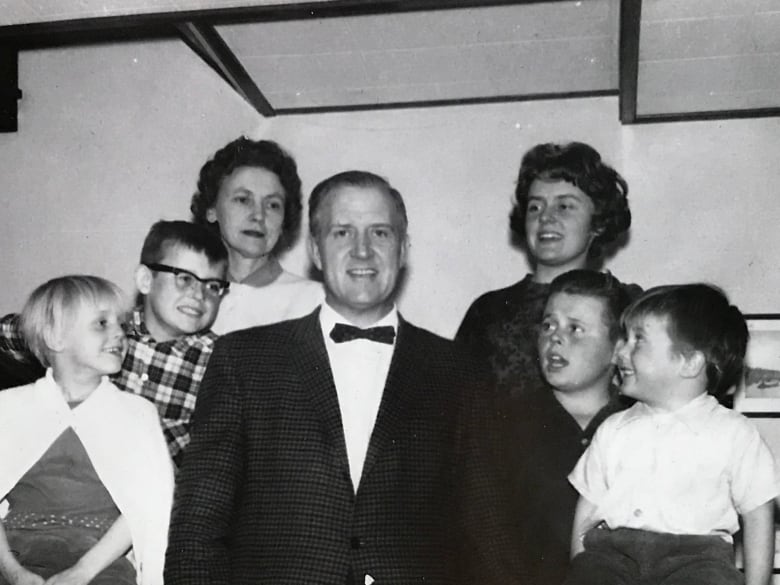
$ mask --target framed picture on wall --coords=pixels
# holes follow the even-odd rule
[[[763,417],[780,417],[780,314],[756,314],[745,315],[750,335],[746,356],[746,366],[742,382],[737,389],[734,402],[735,409],[748,415]]]

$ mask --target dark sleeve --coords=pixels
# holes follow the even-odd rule
[[[459,327],[455,336],[456,341],[472,349],[478,346],[484,335],[484,327],[485,319],[482,298],[478,298],[471,305],[467,311]]]
[[[0,389],[13,387],[29,383],[43,376],[46,371],[29,349],[20,331],[18,314],[9,314],[0,319]]]
[[[495,390],[484,387],[466,395],[460,409],[458,436],[459,444],[456,499],[456,514],[460,525],[458,532],[461,538],[461,583],[473,585],[524,585],[529,582],[522,532],[517,529],[519,508],[514,502],[521,495],[512,491],[508,467],[510,462],[503,430],[506,424],[504,408]]]
[[[29,349],[21,333],[19,321],[19,314],[12,313],[4,316],[0,320],[0,350],[4,352],[10,351],[23,352],[29,353]]]
[[[165,584],[170,585],[213,585],[230,583],[230,568],[229,549],[232,519],[240,495],[244,450],[242,436],[242,393],[236,374],[236,360],[231,358],[231,346],[219,340],[206,370],[193,415],[192,440],[187,448],[178,477],[165,568]]]

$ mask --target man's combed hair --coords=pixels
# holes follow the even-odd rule
[[[319,233],[319,209],[326,196],[337,189],[346,187],[365,188],[373,188],[385,193],[391,197],[402,222],[402,231],[401,236],[405,236],[408,225],[408,219],[405,204],[401,195],[385,178],[367,171],[349,170],[332,176],[320,182],[313,190],[309,199],[309,225],[310,233],[316,237]]]
[[[143,243],[141,254],[141,263],[146,264],[160,263],[170,249],[175,246],[180,246],[205,255],[210,263],[214,265],[228,260],[228,253],[219,235],[205,226],[185,221],[178,220],[170,221],[162,220],[155,223],[150,229]]]
[[[617,171],[603,162],[600,153],[588,145],[577,141],[565,144],[546,143],[534,146],[524,156],[519,170],[515,193],[515,203],[510,214],[510,227],[520,241],[525,242],[526,236],[525,222],[530,188],[535,180],[552,181],[565,181],[576,186],[593,201],[594,209],[591,228],[595,236],[587,254],[592,258],[600,258],[607,247],[630,229],[631,217],[628,200],[628,184]]]
[[[608,272],[604,273],[586,269],[576,269],[558,276],[551,283],[548,298],[555,294],[562,293],[589,297],[602,300],[605,308],[604,315],[610,334],[610,338],[613,342],[618,340],[621,336],[622,330],[620,318],[623,312],[641,291],[637,285],[626,285],[622,283]]]
[[[75,317],[78,310],[84,304],[98,304],[105,301],[120,313],[124,313],[127,307],[125,297],[120,288],[110,281],[99,277],[87,275],[69,275],[52,279],[36,288],[29,297],[20,315],[19,325],[26,342],[32,352],[44,366],[51,366],[51,351],[46,341],[46,336],[50,333],[66,329]]]
[[[650,316],[666,319],[667,332],[677,351],[683,354],[693,351],[700,351],[706,359],[707,391],[720,399],[741,380],[749,335],[744,317],[738,308],[731,304],[723,291],[712,285],[701,283],[690,284],[661,286],[650,289],[626,309],[622,320],[624,326]]]
[[[284,217],[281,234],[276,250],[294,244],[300,229],[302,209],[301,181],[294,158],[275,142],[266,140],[255,141],[245,137],[240,137],[221,148],[200,170],[196,193],[193,195],[190,208],[195,223],[206,225],[219,232],[219,226],[207,220],[207,211],[216,205],[218,194],[224,179],[240,167],[251,167],[262,168],[276,175],[284,191]]]

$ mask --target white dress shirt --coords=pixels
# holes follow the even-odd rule
[[[334,380],[340,409],[353,488],[357,491],[369,443],[381,401],[394,349],[394,345],[360,339],[339,343],[334,342],[330,337],[330,333],[336,323],[353,324],[339,314],[325,302],[320,312],[320,322]],[[397,332],[398,322],[398,313],[395,306],[390,313],[372,326],[392,326]]]

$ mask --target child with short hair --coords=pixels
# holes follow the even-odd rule
[[[778,494],[774,458],[755,427],[744,416],[720,405],[716,399],[740,380],[748,337],[745,319],[720,290],[703,283],[657,287],[646,292],[627,309],[622,320],[627,338],[616,354],[622,393],[637,400],[634,406],[605,420],[569,478],[580,494],[572,535],[572,567],[566,585],[628,583],[703,585],[739,584],[744,578],[734,566],[733,534],[738,531],[740,517],[744,527],[745,567],[744,583],[755,585],[769,584],[774,555],[773,500]]]
[[[527,560],[530,582],[557,585],[564,580],[568,569],[572,526],[578,493],[566,479],[602,422],[612,414],[626,408],[631,402],[620,397],[614,384],[614,353],[621,337],[620,316],[632,299],[629,289],[610,274],[583,269],[564,273],[552,281],[540,328],[538,345],[540,370],[551,391],[535,393],[517,405],[517,417],[511,417],[520,439],[514,446],[518,453],[519,468],[517,491],[526,537],[523,553]]]
[[[125,305],[122,293],[113,283],[97,277],[76,275],[55,278],[38,287],[29,298],[20,316],[21,329],[33,353],[48,368],[44,377],[31,384],[0,392],[0,496],[6,500],[7,512],[0,523],[0,584],[50,584],[161,585],[173,488],[173,470],[155,408],[148,401],[119,390],[106,378],[120,369],[127,347],[123,326]],[[132,555],[124,556],[131,547]]]
[[[120,388],[143,396],[157,405],[169,449],[176,465],[180,465],[184,451],[190,440],[189,428],[198,390],[218,336],[210,330],[216,318],[222,300],[229,289],[227,278],[228,253],[219,236],[207,227],[184,221],[158,221],[151,228],[143,244],[140,263],[135,272],[135,281],[141,301],[133,312],[128,329],[129,349],[127,358],[115,381]]]
[[[185,448],[189,442],[189,426],[199,387],[217,337],[210,329],[216,318],[220,303],[229,286],[226,280],[227,266],[227,251],[218,234],[203,226],[180,220],[155,222],[144,241],[139,265],[135,272],[135,282],[140,296],[127,325],[128,351],[121,370],[111,377],[119,389],[143,396],[157,406],[166,439],[174,462],[179,466]],[[0,350],[5,354],[29,351],[20,334],[16,315],[11,314],[0,320]]]
[[[540,369],[550,389],[517,397],[507,393],[500,395],[496,410],[501,416],[483,432],[495,437],[493,445],[483,447],[477,459],[490,465],[487,474],[493,491],[489,513],[467,511],[475,516],[468,530],[475,535],[469,548],[476,583],[523,583],[558,585],[565,579],[569,566],[572,526],[578,494],[567,478],[600,425],[609,416],[631,404],[620,397],[614,384],[614,351],[622,336],[620,322],[621,314],[633,299],[631,289],[610,274],[580,268],[558,276],[550,283],[550,291],[539,326],[537,343]],[[500,518],[491,518],[492,510],[498,510]]]

